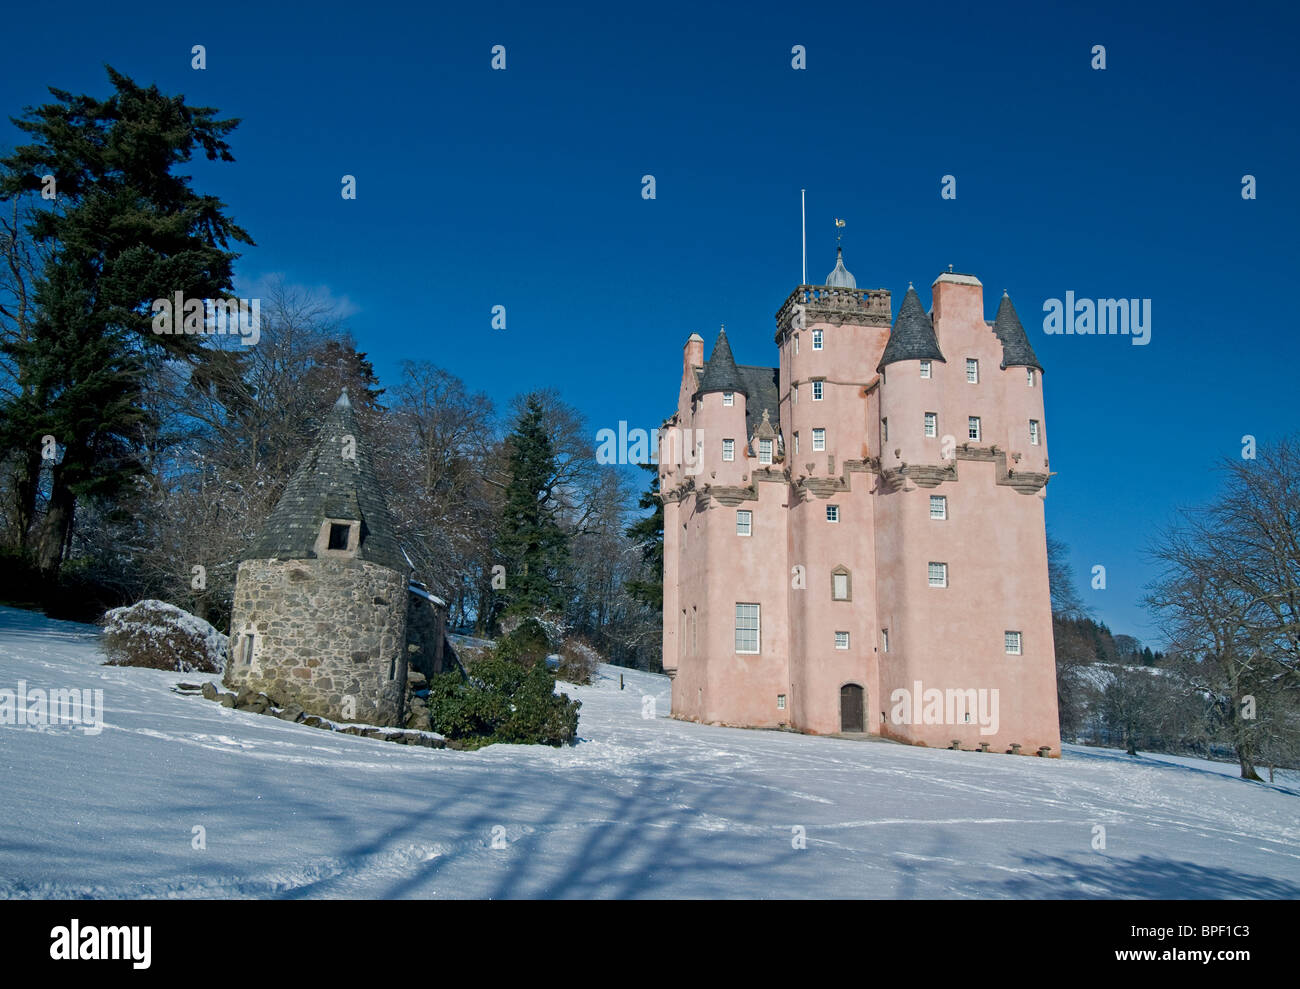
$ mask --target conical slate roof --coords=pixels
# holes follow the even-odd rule
[[[720,330],[711,355],[707,362],[696,393],[696,396],[711,392],[727,391],[738,392],[748,395],[748,391],[736,364],[724,330]]]
[[[914,287],[909,285],[877,369],[879,371],[891,363],[912,360],[931,360],[946,361],[939,348],[931,319],[926,312]]]
[[[253,543],[244,554],[243,559],[307,559],[316,557],[314,547],[325,518],[362,522],[357,558],[403,573],[410,571],[396,540],[395,526],[369,458],[367,448],[345,390],[323,423],[312,446],[287,483],[282,496]],[[345,456],[345,437],[354,437],[355,457]]]
[[[825,284],[829,287],[856,289],[856,281],[854,277],[844,266],[841,247],[837,247],[837,265],[827,277]]]
[[[1004,292],[993,326],[993,331],[1003,345],[1002,369],[1012,366],[1022,366],[1036,368],[1041,372],[1042,368],[1035,354],[1008,294]]]

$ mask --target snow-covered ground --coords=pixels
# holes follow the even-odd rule
[[[1235,779],[1236,766],[1067,746],[1063,760],[930,750],[892,744],[709,727],[670,720],[667,678],[606,667],[593,687],[567,689],[583,701],[577,747],[492,746],[474,753],[413,748],[314,730],[172,692],[172,685],[202,676],[103,666],[95,628],[0,608],[0,687],[103,689],[103,732],[0,726],[0,897],[1300,897],[1300,780],[1254,785]],[[656,718],[643,718],[646,695],[654,698]]]

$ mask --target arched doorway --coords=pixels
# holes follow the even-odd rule
[[[859,733],[864,732],[864,711],[865,707],[864,688],[859,685],[850,683],[842,686],[840,692],[841,731]]]

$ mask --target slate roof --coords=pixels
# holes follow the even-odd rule
[[[1042,367],[1037,358],[1008,294],[1004,292],[992,328],[994,333],[1002,343],[1003,351],[1002,369],[1012,366],[1022,366],[1035,368],[1042,372]]]
[[[779,368],[737,365],[733,361],[739,386],[731,390],[741,390],[746,396],[746,420],[747,438],[752,436],[762,420],[764,411],[768,411],[770,423],[779,431]],[[701,377],[708,372],[709,363],[696,369]]]
[[[915,289],[909,285],[880,361],[877,367],[877,372],[890,364],[903,361],[928,359],[946,362],[939,348],[931,317],[926,312]]]
[[[360,430],[345,390],[322,424],[315,441],[287,483],[282,496],[243,559],[315,559],[314,546],[325,518],[359,520],[362,524],[357,558],[384,566],[402,574],[410,570],[395,537],[396,528],[371,463],[363,434]],[[356,437],[355,460],[343,457],[343,437],[349,435]]]
[[[738,391],[748,396],[748,390],[739,372],[724,330],[720,330],[711,355],[705,366],[704,372],[700,379],[696,396],[711,392],[728,391]]]

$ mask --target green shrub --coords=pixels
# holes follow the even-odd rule
[[[535,617],[524,620],[515,628],[498,639],[495,651],[496,658],[511,661],[527,669],[538,663],[543,663],[552,650],[550,639],[543,625]]]
[[[555,679],[543,661],[527,668],[509,660],[494,657],[480,659],[470,668],[468,680],[455,672],[437,675],[430,679],[428,705],[434,730],[466,748],[496,743],[565,745],[575,740],[580,702],[554,693]]]

